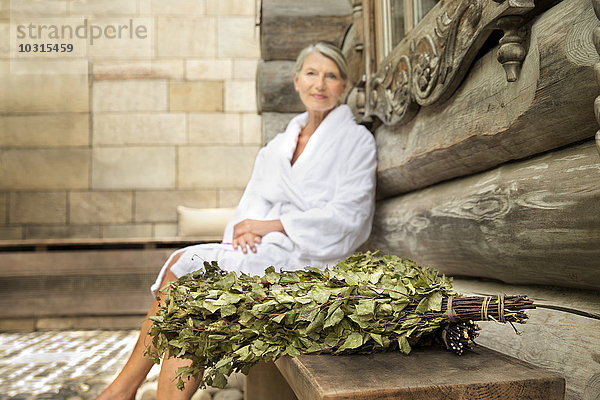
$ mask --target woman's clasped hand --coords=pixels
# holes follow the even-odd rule
[[[271,232],[276,232],[274,231],[285,233],[282,225],[279,220],[273,220],[267,221],[251,219],[245,219],[234,225],[233,234],[233,240],[232,244],[233,248],[237,250],[239,248],[245,255],[248,251],[249,248],[253,253],[257,253],[257,246],[256,245],[261,243],[262,237]]]

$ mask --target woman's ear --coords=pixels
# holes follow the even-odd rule
[[[294,88],[297,93],[299,91],[298,86],[298,79],[297,74],[298,73],[294,72],[293,77]]]

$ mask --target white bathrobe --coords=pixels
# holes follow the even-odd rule
[[[164,265],[152,289],[154,293],[158,290],[171,259],[177,254],[184,252],[177,262],[171,267],[171,271],[178,277],[202,268],[204,260],[208,261],[217,260],[221,269],[255,275],[262,275],[267,267],[275,265],[276,269],[293,270],[309,266],[325,268],[352,254],[369,236],[374,212],[376,176],[376,148],[373,136],[366,128],[356,123],[348,106],[342,105],[331,111],[310,138],[303,152],[292,166],[291,161],[300,131],[308,121],[308,114],[304,113],[292,119],[284,133],[280,133],[260,151],[255,162],[251,177],[233,218],[227,225],[223,239],[224,243],[232,243],[234,225],[245,219],[270,220],[280,220],[287,235],[279,232],[272,232],[265,235],[257,246],[257,252],[244,254],[240,249],[234,250],[231,244],[202,244],[187,247],[174,252]]]

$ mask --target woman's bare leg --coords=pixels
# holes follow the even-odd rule
[[[151,338],[148,333],[152,325],[152,321],[148,317],[156,315],[160,305],[164,300],[165,294],[159,293],[160,302],[155,299],[141,328],[139,336],[132,352],[127,362],[118,376],[95,400],[134,400],[138,388],[144,381],[148,373],[154,364],[152,360],[144,355],[147,346],[151,344]],[[178,279],[168,268],[165,278],[160,287]],[[175,256],[169,266],[173,265],[179,258],[181,254]]]
[[[201,380],[192,378],[188,380],[184,380],[185,383],[184,390],[180,390],[175,387],[178,380],[176,377],[178,368],[190,365],[191,361],[185,359],[169,358],[165,356],[163,360],[158,380],[157,400],[189,400],[197,390]]]

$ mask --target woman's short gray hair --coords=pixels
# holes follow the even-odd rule
[[[348,65],[345,57],[339,48],[332,44],[325,42],[317,42],[317,43],[308,45],[298,55],[295,66],[295,72],[299,73],[303,66],[306,57],[310,54],[317,52],[330,59],[335,63],[338,68],[343,81],[347,81],[348,77]]]

